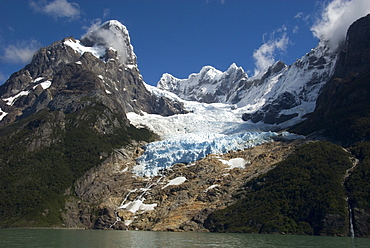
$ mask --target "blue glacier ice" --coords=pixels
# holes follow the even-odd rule
[[[205,157],[209,154],[223,154],[231,151],[240,150],[259,145],[263,143],[272,141],[272,138],[278,136],[290,136],[286,134],[281,135],[275,132],[247,132],[233,135],[209,134],[188,134],[174,138],[164,140],[150,143],[143,147],[145,151],[137,160],[138,165],[134,167],[134,171],[137,175],[144,176],[157,176],[160,170],[169,168],[176,163],[183,163],[187,164],[196,161]]]

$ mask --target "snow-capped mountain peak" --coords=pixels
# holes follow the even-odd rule
[[[169,91],[176,94],[181,98],[185,100],[204,102],[209,103],[216,102],[233,103],[230,99],[230,94],[236,90],[239,82],[247,79],[248,77],[242,68],[237,66],[234,62],[225,72],[223,72],[211,66],[205,66],[197,73],[190,74],[187,79],[179,79],[167,73],[164,74],[157,85],[158,88]]]
[[[224,73],[210,66],[206,66],[201,69],[199,73],[193,73],[186,79],[178,79],[169,74],[164,74],[158,84],[158,88],[174,93],[182,99],[202,102],[207,103],[217,103],[234,104],[240,109],[245,111],[243,117],[244,121],[252,121],[253,123],[272,124],[274,129],[278,129],[285,128],[301,121],[307,113],[313,112],[316,105],[316,101],[321,88],[330,78],[333,74],[336,62],[337,54],[330,51],[327,41],[320,41],[318,46],[289,66],[281,61],[276,62],[256,76],[249,78],[242,68],[233,63]]]

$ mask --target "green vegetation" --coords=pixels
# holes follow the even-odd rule
[[[245,185],[247,190],[245,196],[234,204],[224,209],[216,211],[210,215],[206,221],[205,226],[214,232],[237,232],[260,233],[279,233],[325,235],[348,235],[348,213],[344,188],[342,184],[346,170],[352,166],[348,158],[349,154],[340,147],[328,142],[321,142],[311,142],[300,147],[284,161],[278,163],[274,169],[250,182]]]
[[[354,222],[356,235],[363,236],[370,236],[370,143],[368,140],[367,142],[357,143],[351,151],[359,160],[358,164],[348,179],[346,185],[352,209],[355,209],[368,213],[361,216],[357,216],[357,220]]]
[[[99,104],[94,104],[76,112],[65,115],[58,111],[42,111],[25,119],[0,129],[0,173],[2,178],[0,182],[0,227],[49,226],[57,226],[61,224],[61,213],[63,209],[65,198],[64,193],[72,184],[88,170],[102,162],[116,148],[124,146],[132,140],[143,140],[150,141],[154,136],[147,130],[134,128],[123,123],[123,118],[116,115],[103,105]],[[100,117],[104,119],[108,126],[116,125],[110,134],[100,134],[94,127]]]

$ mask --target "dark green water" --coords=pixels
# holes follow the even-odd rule
[[[80,230],[46,229],[0,229],[0,247],[69,247],[73,248],[88,247],[107,247],[111,248],[122,247],[145,247],[149,248],[154,247],[172,247],[176,248],[189,247],[249,247],[253,248],[260,247],[269,248],[282,247],[286,248],[307,247],[323,248],[356,247],[370,247],[370,239],[360,238],[319,237],[313,236],[273,235],[237,234],[205,233],[181,233],[159,232],[129,231],[122,231]]]

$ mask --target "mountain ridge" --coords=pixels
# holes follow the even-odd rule
[[[236,107],[246,109],[242,120],[256,123],[260,122],[270,125],[269,128],[275,125],[275,129],[284,129],[303,120],[305,115],[314,111],[316,100],[323,85],[329,80],[333,73],[336,59],[336,53],[331,52],[326,41],[320,41],[318,46],[289,66],[279,60],[256,76],[249,78],[242,68],[232,64],[226,72],[221,72],[210,66],[206,66],[201,69],[199,73],[192,74],[186,79],[178,79],[168,74],[164,74],[156,86],[159,88],[177,94],[181,99],[209,103],[220,103],[235,104]]]

